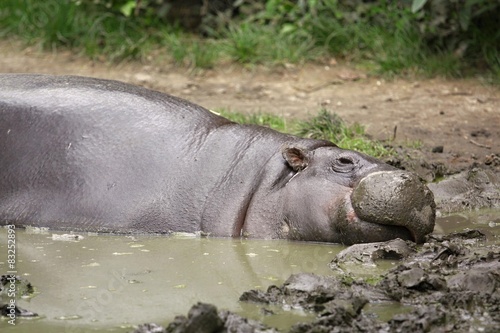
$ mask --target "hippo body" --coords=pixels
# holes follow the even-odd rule
[[[315,241],[351,243],[381,241],[398,237],[420,241],[434,227],[435,207],[432,193],[411,174],[405,173],[366,155],[339,148],[331,142],[301,138],[280,133],[264,127],[236,124],[190,102],[158,92],[120,82],[83,77],[17,74],[0,75],[0,224],[47,227],[62,230],[132,233],[206,232],[213,236],[230,237],[278,238]],[[393,178],[392,198],[373,200],[370,190],[356,190],[363,181],[373,188],[378,179]],[[379,215],[384,205],[405,207],[387,214],[379,221],[373,214]],[[353,205],[350,200],[355,195],[363,202]],[[397,195],[407,192],[412,196],[402,200]],[[372,201],[377,203],[377,210],[370,209]]]

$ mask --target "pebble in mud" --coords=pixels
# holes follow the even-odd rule
[[[442,153],[444,152],[444,148],[441,144],[441,146],[437,146],[433,147],[431,151],[433,152],[431,153]]]

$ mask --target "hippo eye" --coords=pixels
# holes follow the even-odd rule
[[[342,164],[345,165],[349,165],[349,164],[353,165],[354,163],[352,159],[350,158],[344,157],[340,157],[338,161]]]
[[[353,170],[355,166],[355,162],[354,161],[351,157],[343,156],[338,158],[335,162],[333,166],[333,170],[337,172],[344,172],[342,173],[348,172]]]

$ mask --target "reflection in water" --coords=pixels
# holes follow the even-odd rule
[[[272,284],[281,285],[292,273],[309,272],[326,275],[333,274],[327,266],[335,254],[345,248],[339,245],[281,241],[245,240],[188,237],[184,235],[173,237],[90,235],[82,234],[85,238],[78,240],[66,240],[49,233],[17,230],[17,269],[19,274],[27,278],[36,288],[35,296],[30,299],[18,300],[18,305],[43,316],[36,320],[18,319],[16,327],[10,327],[5,320],[0,320],[0,331],[9,326],[9,332],[73,332],[104,331],[129,332],[132,325],[151,321],[166,325],[176,315],[185,315],[191,306],[199,301],[215,304],[219,309],[228,309],[253,318],[264,320],[271,326],[286,327],[298,320],[307,320],[306,314],[299,311],[287,311],[271,308],[281,315],[264,318],[258,306],[238,302],[239,296],[245,291],[255,288],[265,289]],[[498,244],[500,236],[500,211],[483,211],[479,213],[464,213],[438,219],[435,233],[446,233],[472,228],[479,229],[488,235],[488,242]],[[7,272],[7,229],[0,229],[0,272]],[[367,310],[381,315],[387,309],[370,306]],[[365,273],[380,274],[380,270],[371,272],[368,267]],[[393,265],[384,265],[388,269]]]

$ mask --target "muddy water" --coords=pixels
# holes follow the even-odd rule
[[[34,233],[29,231],[17,230],[17,270],[37,288],[36,296],[28,300],[19,300],[18,305],[45,317],[38,320],[18,320],[20,330],[32,326],[38,329],[46,324],[51,332],[69,329],[94,327],[105,328],[127,326],[148,321],[163,321],[173,319],[173,315],[186,314],[192,304],[201,301],[215,303],[218,307],[240,312],[252,311],[252,307],[238,302],[240,294],[252,288],[266,288],[272,284],[281,284],[290,274],[304,271],[329,274],[327,263],[342,247],[338,245],[326,245],[288,242],[284,241],[246,241],[225,239],[182,237],[154,237],[142,236],[130,237],[101,235],[97,236],[83,235],[84,239],[79,241],[67,241],[55,240],[52,233]],[[6,271],[6,230],[2,230],[0,234],[2,241],[0,252],[1,270]]]
[[[193,304],[199,301],[213,303],[219,308],[229,309],[242,315],[262,320],[268,325],[284,329],[297,321],[308,321],[312,316],[299,310],[270,308],[278,315],[264,317],[257,306],[238,302],[241,293],[250,289],[259,288],[264,289],[273,284],[281,285],[292,273],[309,272],[326,275],[333,273],[327,266],[335,254],[342,250],[344,246],[281,241],[243,240],[200,238],[184,235],[172,237],[90,235],[82,234],[84,238],[78,241],[57,240],[58,233],[29,230],[16,230],[17,256],[16,260],[18,274],[28,279],[37,288],[32,298],[18,300],[17,305],[42,315],[37,319],[17,319],[17,326],[10,326],[6,320],[0,320],[0,332],[7,328],[9,332],[128,332],[134,324],[146,322],[168,323],[176,315],[185,314]],[[500,244],[500,211],[482,211],[478,213],[465,213],[439,218],[435,233],[446,233],[472,228],[479,229],[487,235],[487,243]],[[7,229],[0,229],[0,272],[7,272]],[[381,306],[371,305],[365,309],[384,319],[403,309],[386,305]],[[383,270],[393,267],[394,262],[383,262],[377,267],[364,267],[353,270],[355,274],[378,275]]]
[[[486,240],[485,245],[493,244],[500,245],[500,210],[496,209],[485,209],[478,211],[468,211],[438,218],[436,226],[434,230],[434,234],[447,234],[453,232],[462,231],[468,229],[478,229],[486,235]]]

